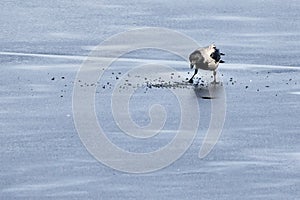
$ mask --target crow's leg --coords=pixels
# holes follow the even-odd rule
[[[214,69],[213,73],[213,77],[214,79],[212,83],[215,84],[220,83],[216,81],[216,75],[217,73]]]
[[[195,69],[195,71],[192,77],[190,78],[189,83],[193,83],[193,79],[196,74],[198,73],[198,69]]]

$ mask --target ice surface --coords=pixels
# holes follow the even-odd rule
[[[183,2],[163,1],[114,1],[104,2],[94,0],[78,1],[0,1],[0,67],[1,71],[0,88],[0,199],[298,199],[300,195],[300,156],[299,137],[300,45],[299,15],[300,4],[297,0],[259,1],[210,1],[206,0]],[[128,137],[121,132],[113,121],[109,106],[112,92],[118,80],[136,65],[152,62],[173,66],[181,76],[176,78],[171,74],[157,74],[166,77],[165,82],[171,81],[171,86],[196,92],[200,113],[200,128],[192,145],[184,155],[170,166],[156,172],[143,174],[130,174],[117,171],[102,164],[90,155],[80,140],[74,125],[72,110],[72,92],[77,71],[88,54],[94,47],[107,38],[119,32],[146,26],[164,27],[176,30],[188,35],[204,46],[214,42],[226,55],[224,59],[227,63],[220,65],[218,75],[226,92],[226,119],[220,140],[210,154],[202,160],[198,158],[199,150],[209,124],[212,100],[206,98],[209,94],[201,80],[206,84],[211,80],[211,72],[200,71],[199,91],[192,86],[181,83],[193,75],[187,62],[167,53],[143,51],[133,52],[120,58],[96,85],[97,116],[109,139],[128,151],[139,152],[148,152],[159,148],[171,141],[178,126],[180,115],[179,109],[174,109],[178,104],[166,87],[148,87],[147,80],[143,79],[131,101],[132,119],[138,124],[145,127],[150,121],[148,114],[149,106],[158,102],[164,105],[169,117],[162,132],[149,140],[140,140]],[[154,86],[161,81],[153,80]],[[126,85],[122,90],[132,86]]]

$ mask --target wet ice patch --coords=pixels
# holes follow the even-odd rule
[[[46,183],[42,183],[28,184],[24,184],[18,185],[4,189],[1,191],[5,193],[25,192],[32,192],[49,190],[53,189],[69,187],[74,186],[86,185],[87,184],[94,181],[95,180],[90,179],[86,179],[82,178],[83,179],[73,178],[68,178],[70,179],[51,181],[53,182],[49,181]]]
[[[56,38],[69,39],[82,39],[82,34],[71,33],[65,32],[52,32],[54,33],[49,33],[49,36],[52,37]]]
[[[289,92],[289,94],[300,95],[300,91],[295,91],[293,92]]]
[[[83,60],[87,58],[84,56],[65,55],[53,54],[49,54],[33,53],[15,52],[6,52],[2,51],[4,52],[0,52],[0,55],[13,56],[22,57],[32,57],[49,58],[58,59],[75,60]]]
[[[237,16],[220,15],[218,16],[216,16],[218,15],[211,17],[211,19],[225,21],[237,21],[241,22],[252,21],[258,21],[263,19],[261,18],[255,17],[251,17]]]

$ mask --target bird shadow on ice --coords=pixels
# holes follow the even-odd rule
[[[197,97],[203,99],[218,99],[223,97],[224,95],[224,88],[223,84],[217,84],[211,83],[203,87],[204,86],[195,85],[193,89]]]
[[[202,84],[204,83],[198,84],[191,84],[187,82],[166,82],[162,83],[147,83],[147,87],[150,88],[162,88],[181,89],[189,89],[194,91],[197,97],[197,98],[206,99],[216,99],[223,98],[225,93],[225,88],[223,84],[224,83],[220,83],[214,84],[216,83],[212,83]]]

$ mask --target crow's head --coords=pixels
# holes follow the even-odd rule
[[[225,63],[223,62],[225,61],[221,60],[221,56],[226,54],[220,53],[220,50],[216,48],[216,47],[213,43],[210,47],[214,49],[214,50],[210,55],[211,58],[215,60],[216,64],[217,62],[221,63]]]

